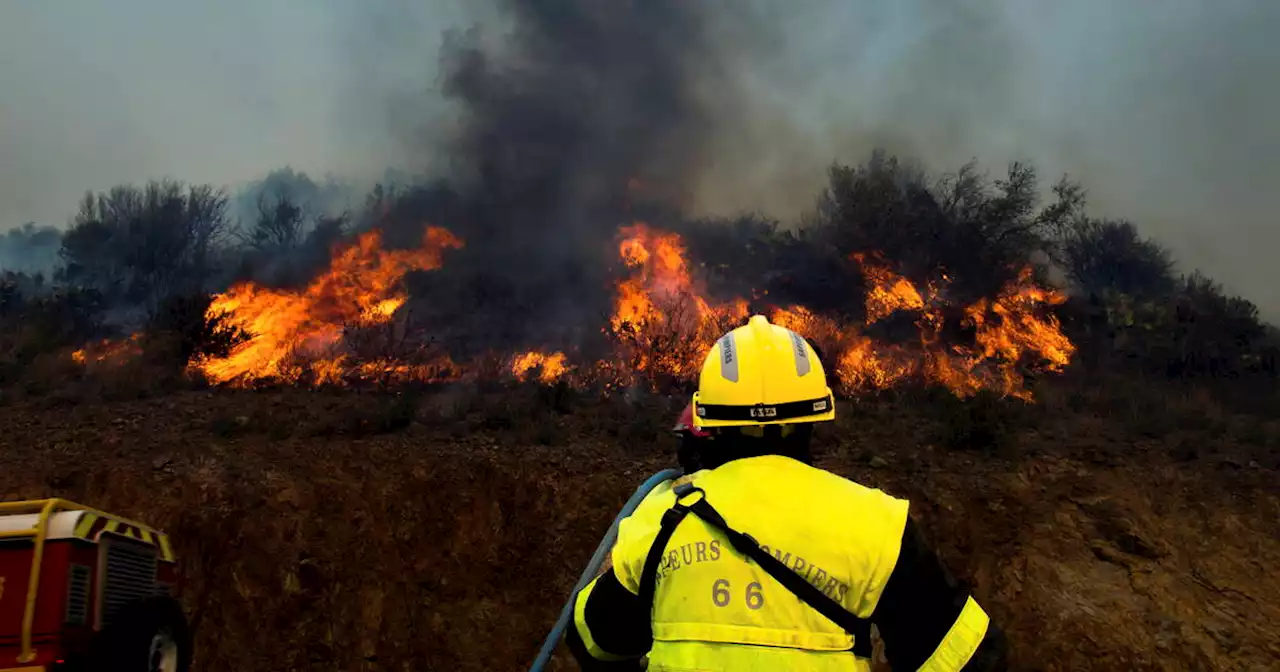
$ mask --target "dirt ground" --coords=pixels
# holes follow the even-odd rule
[[[673,462],[674,443],[665,431],[681,400],[645,397],[637,401],[592,402],[537,388],[497,391],[457,388],[410,396],[292,391],[240,392],[190,391],[141,400],[4,399],[0,411],[0,499],[62,496],[147,521],[171,532],[184,565],[183,600],[197,627],[197,668],[203,670],[526,670],[578,574],[617,510],[642,479]],[[1194,391],[1132,394],[1099,385],[1050,391],[1030,410],[1002,402],[942,402],[909,395],[840,405],[840,420],[820,434],[820,466],[906,498],[944,557],[1009,633],[1015,670],[1266,670],[1280,667],[1280,478],[1280,418],[1232,414]],[[552,669],[575,669],[562,647]]]

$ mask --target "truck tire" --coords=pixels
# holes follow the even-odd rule
[[[94,672],[189,672],[192,650],[192,636],[186,619],[179,604],[171,598],[153,598],[138,602],[125,609],[114,620],[113,624],[99,633],[88,669]]]

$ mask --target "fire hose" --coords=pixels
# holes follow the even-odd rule
[[[530,672],[542,672],[571,620],[577,596],[595,577],[615,542],[620,522],[632,513],[650,492],[663,483],[679,478],[683,472],[678,469],[667,469],[653,475],[641,484],[623,507],[600,542],[565,604],[556,623],[544,642],[538,656],[530,668]]]

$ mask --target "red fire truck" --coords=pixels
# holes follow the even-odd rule
[[[146,525],[64,500],[50,499],[0,503],[0,672],[73,672],[105,670],[164,672],[186,672],[191,660],[191,636],[184,614],[173,596],[176,585],[176,564],[168,536]]]

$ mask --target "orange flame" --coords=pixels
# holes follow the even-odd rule
[[[868,261],[865,254],[856,253],[851,257],[861,264],[864,274],[871,286],[868,290],[864,301],[867,324],[872,324],[899,310],[917,311],[925,309],[925,300],[909,281],[893,272],[886,266]]]
[[[84,366],[98,365],[105,366],[117,366],[141,355],[141,334],[133,334],[129,338],[120,340],[110,339],[103,339],[76,350],[71,354],[72,360],[77,364]]]
[[[337,382],[351,369],[346,356],[334,353],[348,327],[387,324],[407,299],[399,283],[408,271],[439,269],[445,248],[461,248],[463,243],[444,228],[428,227],[421,248],[410,250],[383,250],[379,230],[362,233],[353,244],[336,248],[329,268],[312,280],[303,291],[268,289],[246,281],[215,297],[207,313],[211,316],[227,313],[231,324],[247,331],[252,338],[234,348],[228,357],[200,361],[196,365],[212,382],[247,384],[260,379],[296,380],[302,371],[291,361],[299,357],[312,359],[307,367],[319,382]],[[357,372],[387,374],[366,362]]]
[[[1016,280],[1002,290],[994,300],[980,300],[964,309],[964,325],[975,330],[973,346],[942,344],[945,302],[933,283],[922,293],[907,279],[893,272],[878,259],[871,263],[866,255],[856,254],[851,257],[861,263],[868,286],[865,298],[866,324],[844,326],[799,307],[775,311],[773,320],[806,336],[827,353],[839,385],[848,393],[886,389],[912,377],[943,386],[962,398],[986,389],[1029,401],[1032,397],[1020,368],[1029,364],[1051,371],[1060,371],[1069,361],[1075,347],[1062,332],[1058,320],[1040,309],[1066,300],[1062,294],[1036,285],[1029,268],[1022,270]],[[877,343],[861,330],[898,311],[914,312],[918,338],[915,345]]]
[[[511,362],[511,372],[520,381],[526,381],[534,370],[538,370],[538,378],[542,383],[549,384],[554,383],[568,372],[567,357],[562,351],[549,354],[533,351],[529,351],[516,356]]]
[[[999,356],[1011,361],[1017,360],[1023,353],[1033,351],[1048,361],[1050,370],[1059,371],[1069,363],[1075,347],[1061,331],[1059,322],[1052,315],[1040,316],[1033,311],[1038,305],[1057,305],[1065,302],[1065,295],[1036,286],[1031,276],[1031,269],[1022,270],[1016,282],[1005,288],[992,303],[981,299],[966,310],[967,315],[978,329],[977,342],[985,357]]]
[[[747,303],[741,299],[715,306],[702,295],[701,289],[691,276],[683,242],[678,234],[655,230],[642,223],[620,229],[619,255],[632,274],[618,283],[614,312],[610,322],[610,331],[622,348],[625,362],[620,377],[624,381],[640,372],[648,376],[688,379],[696,373],[706,350],[729,325],[742,322],[747,317]]]
[[[835,382],[848,392],[887,389],[913,373],[912,360],[896,347],[876,344],[857,329],[842,325],[832,318],[815,314],[801,306],[775,309],[770,320],[802,335],[821,352],[829,374],[834,373]]]
[[[496,369],[479,360],[460,366],[447,356],[421,347],[401,354],[379,351],[371,356],[360,347],[362,333],[393,330],[395,316],[408,299],[400,284],[406,272],[439,268],[445,250],[463,244],[445,229],[427,228],[420,250],[384,251],[378,231],[364,233],[350,244],[336,248],[331,266],[301,291],[277,290],[244,282],[215,297],[208,315],[228,314],[227,321],[252,335],[224,358],[208,359],[192,364],[214,382],[244,385],[263,379],[340,386],[355,381],[397,382],[451,380],[466,374],[491,378],[505,371],[519,380],[601,382],[607,387],[645,383],[652,387],[694,380],[708,349],[721,334],[744,322],[749,312],[746,300],[712,301],[694,275],[681,236],[639,223],[619,229],[618,254],[626,270],[616,286],[614,309],[604,332],[613,339],[614,356],[576,367],[563,352],[532,351],[490,360]],[[911,380],[940,385],[962,398],[986,390],[1031,401],[1025,378],[1027,370],[1062,371],[1076,350],[1047,308],[1065,301],[1063,294],[1037,285],[1029,268],[994,297],[953,309],[944,297],[946,275],[919,288],[874,253],[851,255],[861,266],[866,283],[863,323],[846,322],[796,305],[772,309],[770,320],[803,335],[820,351],[833,385],[848,395],[887,389]],[[102,362],[138,351],[138,336],[120,344],[96,344],[73,354],[77,362]],[[889,343],[875,334],[903,326],[905,321],[879,324],[892,315],[910,315],[916,333]],[[955,319],[972,338],[968,344],[944,343],[946,320]],[[756,301],[768,292],[753,292]]]
[[[1017,367],[1030,356],[1038,360],[1039,365],[1047,371],[1060,372],[1069,362],[1076,348],[1062,332],[1058,321],[1052,314],[1039,314],[1039,306],[1061,304],[1066,298],[1063,294],[1035,285],[1030,268],[1024,268],[1014,282],[1004,288],[994,300],[979,300],[965,309],[967,322],[976,328],[975,351],[968,359],[996,363],[996,372],[982,383],[1006,394],[1028,400],[1032,397],[1024,388],[1024,378]]]

